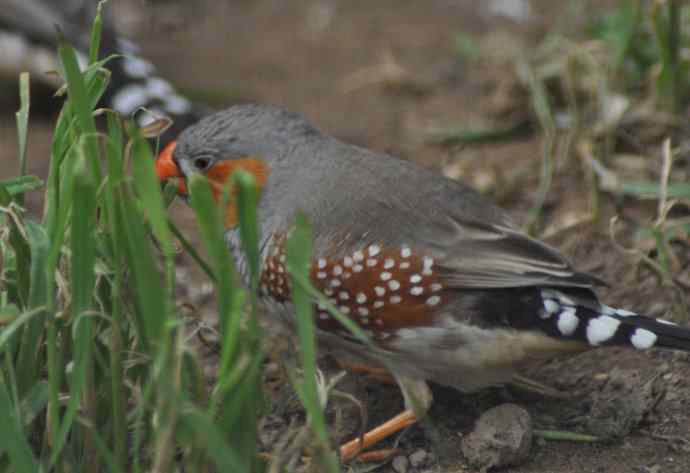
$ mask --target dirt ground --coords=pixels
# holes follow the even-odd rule
[[[586,21],[586,15],[613,2],[554,2],[533,0],[527,19],[508,18],[490,7],[511,2],[364,0],[254,0],[190,2],[133,1],[117,4],[120,27],[139,42],[161,73],[183,89],[212,91],[222,102],[255,101],[281,104],[306,115],[322,129],[345,140],[410,159],[465,180],[482,189],[512,213],[517,222],[523,223],[536,196],[543,138],[539,133],[504,143],[461,147],[441,147],[428,144],[429,129],[458,124],[470,129],[499,125],[526,110],[497,110],[496,91],[513,72],[505,64],[482,58],[471,62],[458,57],[454,47],[458,32],[494,44],[508,56],[531,50],[546,32],[556,29],[574,31]],[[502,471],[518,473],[557,472],[657,473],[690,472],[690,356],[607,348],[564,360],[554,360],[529,372],[530,376],[572,395],[568,400],[557,400],[509,389],[497,389],[467,396],[446,388],[434,387],[434,403],[427,422],[409,429],[400,440],[397,460],[379,465],[375,471],[418,473],[475,471],[463,456],[461,445],[483,411],[509,401],[528,409],[535,429],[579,432],[619,438],[599,443],[545,440],[538,436],[525,463]],[[588,212],[587,190],[578,163],[566,162],[558,166],[546,204],[542,234],[572,258],[578,268],[595,272],[612,285],[599,293],[606,302],[656,316],[670,315],[672,291],[661,285],[651,271],[638,271],[638,258],[615,248],[608,234],[608,221],[617,208],[651,221],[654,217],[654,204],[604,198],[602,224],[576,223]],[[399,412],[403,404],[398,389],[350,374],[339,387],[353,393],[367,405],[370,427]],[[266,379],[275,396],[263,437],[267,451],[289,422],[303,415],[283,388],[280,370],[272,369]],[[32,118],[29,149],[30,172],[46,177],[52,121],[49,112]],[[0,157],[2,178],[12,174],[15,144],[14,110],[0,110]],[[183,268],[180,273],[187,290],[183,295],[210,312],[209,296],[198,273]],[[345,408],[350,415],[336,434],[341,440],[351,438],[357,431],[356,410]],[[494,176],[496,167],[519,174],[518,183],[505,190]],[[618,229],[623,244],[632,243],[631,227],[624,224]],[[179,219],[190,227],[191,217],[181,205],[175,206]],[[361,465],[352,465],[353,471],[372,471]],[[41,205],[33,198],[30,208],[37,212]],[[677,314],[677,320],[686,320],[687,314]]]

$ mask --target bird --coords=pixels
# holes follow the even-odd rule
[[[206,175],[220,204],[223,187],[234,172],[241,169],[254,175],[261,192],[257,210],[261,234],[261,268],[258,298],[273,318],[293,326],[294,314],[285,260],[286,240],[299,213],[306,215],[313,227],[313,255],[309,275],[314,286],[370,337],[371,345],[361,343],[315,299],[314,320],[318,344],[340,359],[387,369],[400,387],[405,401],[405,411],[340,448],[341,459],[349,460],[368,447],[423,418],[433,401],[428,381],[470,392],[511,382],[520,368],[534,361],[616,344],[642,350],[656,347],[690,352],[690,329],[674,323],[603,304],[594,292],[603,280],[577,269],[557,250],[521,231],[506,212],[469,187],[412,162],[349,144],[322,132],[301,115],[276,106],[246,103],[215,113],[186,129],[159,154],[154,167],[161,182],[177,177],[179,194],[188,197],[186,182],[192,175]],[[236,207],[231,199],[226,208],[226,241],[246,279],[249,265],[240,249]]]

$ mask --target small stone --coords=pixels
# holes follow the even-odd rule
[[[392,462],[392,466],[393,470],[397,473],[407,473],[409,469],[409,462],[407,458],[403,456],[396,456]]]
[[[417,450],[409,456],[409,459],[412,466],[416,468],[418,467],[424,463],[427,457],[427,452],[421,449],[420,449],[418,450]]]
[[[524,409],[514,404],[503,404],[487,411],[477,421],[474,431],[464,437],[462,443],[462,451],[469,464],[483,472],[491,468],[518,465],[527,459],[531,448],[533,435],[531,415]]]

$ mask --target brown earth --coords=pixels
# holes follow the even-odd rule
[[[288,2],[273,0],[209,2],[133,2],[117,4],[121,27],[138,40],[162,73],[184,89],[221,91],[227,103],[238,100],[281,104],[304,114],[324,130],[346,140],[419,162],[475,184],[511,211],[518,222],[525,222],[537,190],[543,137],[537,133],[510,142],[459,148],[432,146],[425,140],[431,128],[459,124],[468,129],[502,125],[531,113],[518,88],[511,89],[512,66],[505,58],[531,50],[547,31],[577,31],[589,14],[612,2],[533,2],[529,20],[520,23],[490,12],[489,2],[438,0],[423,2],[392,0],[303,0]],[[475,471],[462,456],[461,443],[483,411],[506,402],[518,403],[531,413],[536,431],[559,430],[621,437],[604,443],[535,440],[526,463],[502,471],[527,473],[548,472],[679,472],[690,472],[690,359],[688,355],[606,348],[565,360],[554,360],[530,372],[532,377],[573,395],[569,400],[556,400],[512,390],[497,389],[467,396],[440,386],[434,389],[435,400],[428,421],[407,431],[398,444],[405,459],[380,465],[376,471],[439,472]],[[588,211],[588,190],[576,159],[559,163],[546,203],[543,229],[553,243],[571,257],[579,269],[594,271],[612,285],[600,293],[607,302],[654,315],[670,315],[674,291],[662,285],[651,271],[639,268],[639,258],[615,248],[608,234],[608,221],[615,209],[649,222],[654,219],[655,206],[634,201],[604,197],[602,223],[581,222]],[[403,407],[398,389],[349,375],[340,387],[357,395],[368,407],[370,426],[391,416]],[[31,119],[29,153],[30,171],[45,178],[52,120],[44,114]],[[275,388],[272,412],[263,432],[267,451],[289,422],[302,415],[287,391]],[[12,175],[15,144],[13,109],[0,114],[1,177]],[[474,36],[481,45],[494,44],[492,54],[472,61],[457,56],[454,44],[456,33]],[[201,278],[194,270],[182,270],[188,290],[183,295],[213,314]],[[349,416],[336,434],[348,439],[357,432],[356,410],[346,408]],[[619,227],[620,240],[626,245],[647,243],[633,237],[633,225],[626,223]],[[272,363],[267,377],[271,387],[281,385],[281,373]],[[180,205],[175,208],[189,228],[192,217]],[[35,212],[40,208],[36,197],[30,205]],[[353,471],[369,471],[364,466],[352,465]],[[687,314],[676,313],[676,320],[687,320]]]

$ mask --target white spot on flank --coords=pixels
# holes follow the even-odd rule
[[[359,307],[357,310],[357,311],[361,316],[365,317],[369,315],[369,310],[365,307]]]
[[[389,272],[385,271],[380,274],[380,279],[384,281],[385,281],[389,280],[392,276],[393,275]]]
[[[360,304],[364,304],[367,300],[367,299],[366,295],[362,292],[359,292],[356,297],[356,301]]]
[[[377,300],[373,303],[373,307],[377,309],[382,307],[385,305],[384,301],[378,300]]]
[[[319,258],[318,261],[318,268],[321,269],[325,268],[327,264],[326,260],[323,258]]]
[[[405,258],[409,258],[411,255],[411,250],[409,247],[405,246],[404,245],[401,249],[401,257]]]
[[[363,252],[361,251],[356,251],[353,255],[353,260],[357,262],[359,262],[363,261],[364,257]]]
[[[381,297],[385,295],[385,288],[381,286],[376,286],[375,285],[374,290],[377,296]]]
[[[329,318],[329,314],[325,312],[321,312],[319,313],[319,317],[321,320],[325,320]]]
[[[560,307],[562,307],[558,303],[550,299],[544,299],[543,304],[545,309],[548,314],[554,314],[559,311]]]
[[[342,305],[338,308],[341,313],[345,315],[349,315],[350,313],[350,308],[346,306]]]
[[[389,288],[394,291],[398,290],[400,288],[400,284],[399,282],[395,280],[391,280],[388,284]]]
[[[363,266],[361,264],[357,264],[352,267],[353,272],[358,273],[362,271],[363,270]]]
[[[588,342],[593,346],[597,346],[613,337],[621,322],[614,318],[607,315],[602,315],[589,321],[586,334]]]
[[[332,271],[334,276],[339,276],[343,273],[343,269],[340,265],[336,265],[333,267],[333,271]]]
[[[579,318],[575,314],[577,310],[573,307],[568,307],[561,312],[559,316],[557,326],[562,335],[567,336],[572,335],[578,327],[579,322]]]
[[[347,256],[343,259],[343,263],[345,267],[351,267],[353,264],[353,260],[351,257]]]
[[[414,274],[409,278],[410,282],[414,284],[418,283],[422,280],[422,276],[418,274]]]
[[[441,290],[442,288],[442,284],[438,283],[434,283],[432,284],[431,284],[430,288],[432,292],[437,292]]]
[[[337,287],[341,286],[342,282],[338,279],[332,279],[330,282],[330,286],[333,287]]]
[[[397,295],[394,295],[390,297],[389,302],[392,304],[397,304],[401,302],[401,297]]]
[[[344,291],[341,291],[339,294],[339,298],[342,300],[349,300],[349,296],[348,292]]]
[[[327,288],[323,290],[324,294],[328,296],[332,296],[334,293],[333,289]]]
[[[319,273],[318,271],[316,275],[318,279],[325,279],[327,276],[328,275],[324,272],[320,271]]]
[[[434,306],[438,304],[440,301],[440,297],[436,295],[429,297],[426,301],[426,305],[430,306]]]
[[[434,263],[433,258],[427,256],[423,258],[423,269],[422,274],[425,275],[429,275],[433,274],[431,269]]]
[[[395,263],[395,262],[392,258],[388,258],[384,260],[384,269],[390,269],[394,267]]]
[[[399,266],[402,269],[406,269],[410,268],[411,264],[409,261],[403,261],[405,262],[401,262]]]
[[[423,294],[424,292],[424,288],[420,286],[415,286],[410,289],[410,294],[414,296],[418,296]]]
[[[634,347],[641,350],[651,348],[655,343],[657,339],[657,335],[650,331],[642,328],[637,328],[631,337],[630,340]]]
[[[366,264],[368,267],[372,267],[377,265],[377,259],[373,258],[369,258],[368,260],[367,258]]]
[[[380,253],[380,247],[377,245],[370,245],[369,248],[369,255],[373,257]]]

